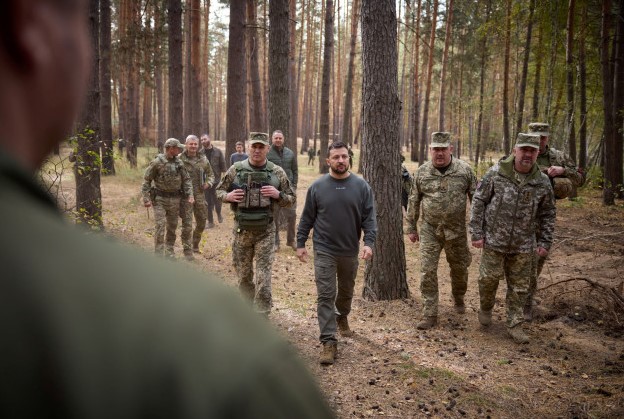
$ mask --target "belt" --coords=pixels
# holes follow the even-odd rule
[[[179,197],[183,194],[182,193],[181,191],[164,191],[157,189],[156,190],[156,195],[159,196],[172,198],[173,197]]]

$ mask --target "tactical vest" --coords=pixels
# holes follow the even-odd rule
[[[183,164],[181,160],[177,158],[170,162],[164,155],[159,154],[154,169],[155,171],[154,182],[156,189],[166,192],[181,192],[183,188],[183,182],[181,172],[183,169]]]
[[[268,160],[264,169],[260,170],[251,167],[248,160],[243,161],[234,163],[236,175],[232,185],[234,189],[243,189],[245,193],[243,201],[237,204],[234,210],[238,228],[242,230],[255,230],[257,231],[266,230],[273,220],[272,215],[272,203],[271,198],[262,196],[261,191],[262,186],[270,185],[279,188],[280,182],[274,172],[275,165]]]

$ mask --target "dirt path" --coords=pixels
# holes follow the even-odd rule
[[[321,367],[318,363],[319,346],[312,264],[299,262],[290,248],[281,248],[274,263],[273,289],[275,306],[270,320],[298,350],[318,380],[339,418],[362,417],[506,417],[523,418],[546,417],[624,417],[624,318],[616,319],[605,297],[582,280],[557,285],[537,293],[541,300],[537,317],[527,328],[532,341],[527,345],[517,346],[507,337],[505,328],[504,283],[499,287],[493,325],[487,330],[481,329],[477,321],[478,293],[476,282],[480,254],[474,250],[466,300],[468,308],[466,315],[455,314],[452,308],[448,267],[440,263],[440,324],[434,330],[424,332],[416,330],[415,325],[420,317],[418,246],[406,242],[407,274],[412,298],[403,301],[367,302],[356,296],[350,321],[355,337],[339,339],[339,357],[333,366]],[[555,248],[540,280],[539,288],[570,278],[587,278],[609,287],[617,287],[624,279],[624,207],[602,208],[597,192],[589,191],[577,202],[559,202]],[[139,176],[103,178],[103,193],[107,231],[122,240],[152,250],[153,212],[149,219],[138,198]],[[200,270],[218,272],[228,284],[235,286],[235,276],[231,261],[231,219],[227,215],[225,222],[207,231],[202,257],[192,263]],[[308,157],[300,156],[299,210],[303,205],[306,187],[317,177],[312,168],[305,166]],[[361,296],[363,266],[359,267],[356,295]]]

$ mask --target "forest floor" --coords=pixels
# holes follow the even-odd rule
[[[624,279],[624,205],[603,207],[598,189],[584,188],[576,201],[559,201],[554,246],[538,284],[536,316],[525,328],[531,339],[529,345],[517,345],[505,334],[505,283],[499,287],[492,325],[488,330],[480,327],[477,318],[479,303],[477,282],[480,252],[473,248],[466,300],[468,312],[459,316],[452,307],[448,266],[442,254],[439,270],[440,292],[439,326],[427,331],[418,331],[415,326],[421,316],[418,245],[406,241],[407,275],[411,298],[397,301],[370,302],[361,298],[364,264],[360,264],[350,324],[356,335],[352,338],[339,337],[338,358],[333,366],[320,366],[313,264],[299,262],[293,250],[284,245],[277,253],[273,270],[273,290],[274,308],[269,320],[296,349],[317,379],[330,404],[339,418],[364,417],[475,417],[514,418],[556,417],[567,418],[624,417],[624,319],[622,308],[617,309],[608,293],[621,293]],[[122,161],[118,162],[118,175],[101,179],[106,233],[150,251],[153,247],[153,211],[150,217],[138,198],[145,158],[139,170],[131,170]],[[191,263],[199,270],[217,272],[226,284],[236,286],[235,272],[231,260],[232,221],[228,205],[223,207],[224,222],[206,231],[202,243],[203,254],[192,262],[183,261],[178,239],[177,253],[181,263]],[[303,206],[307,187],[318,175],[317,166],[307,166],[307,156],[299,156],[298,216]],[[72,182],[65,180],[65,192],[70,196]],[[411,172],[417,164],[408,163]]]

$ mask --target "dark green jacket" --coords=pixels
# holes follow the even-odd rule
[[[0,279],[0,418],[208,418],[212,417],[249,418],[331,417],[330,412],[310,377],[291,349],[267,327],[266,322],[256,318],[239,298],[216,281],[183,265],[165,261],[121,245],[96,234],[87,234],[69,225],[56,210],[53,203],[28,175],[0,152],[0,218],[2,226],[0,261],[2,268]]]
[[[291,149],[284,147],[280,150],[273,146],[271,146],[267,155],[267,159],[273,163],[283,168],[287,175],[292,187],[296,189],[298,181],[298,164],[297,157]]]

